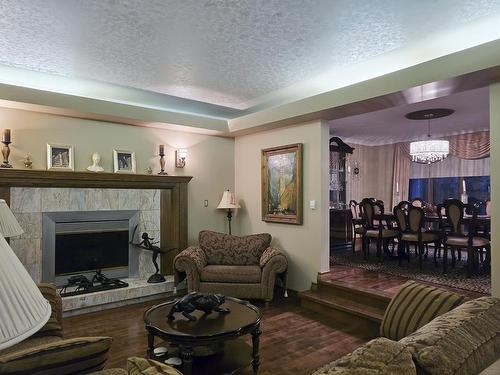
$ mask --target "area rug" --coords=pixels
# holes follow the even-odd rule
[[[435,266],[432,255],[430,250],[428,259],[424,260],[422,270],[419,269],[418,260],[413,254],[410,263],[404,261],[401,266],[398,263],[397,259],[384,260],[384,263],[378,263],[375,254],[372,253],[369,259],[365,260],[360,250],[354,253],[350,250],[338,250],[332,251],[329,263],[361,268],[372,271],[394,275],[416,280],[439,284],[462,289],[486,294],[490,294],[491,282],[490,276],[485,274],[472,276],[471,278],[467,278],[465,269],[466,265],[466,257],[464,253],[461,261],[456,262],[455,268],[451,268],[451,262],[448,263],[448,270],[447,274],[442,274],[442,264],[441,259],[438,259],[438,267]]]

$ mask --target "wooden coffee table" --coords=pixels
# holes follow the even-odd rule
[[[226,296],[226,301],[222,306],[230,309],[231,313],[223,314],[215,312],[206,315],[201,311],[196,311],[190,314],[196,316],[197,321],[192,322],[180,314],[175,314],[176,320],[170,321],[166,318],[174,302],[174,300],[154,306],[145,312],[144,317],[145,325],[148,332],[148,356],[153,359],[157,359],[154,354],[155,344],[155,337],[167,341],[159,346],[166,346],[169,350],[168,356],[178,356],[183,360],[182,369],[183,374],[187,375],[196,374],[210,374],[233,373],[251,365],[255,374],[259,367],[259,345],[261,314],[258,308],[246,301]],[[243,340],[238,338],[249,333],[252,337],[252,347]]]

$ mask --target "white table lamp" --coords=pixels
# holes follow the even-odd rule
[[[32,279],[7,242],[4,237],[19,236],[23,231],[5,201],[0,199],[0,351],[24,340],[32,335],[42,328],[51,316],[51,307],[49,302],[45,299]]]
[[[226,209],[227,211],[227,215],[229,226],[229,234],[231,234],[231,226],[232,210],[238,208],[240,208],[240,205],[236,203],[236,201],[234,193],[229,190],[225,190],[223,194],[222,198],[217,208],[218,209]]]

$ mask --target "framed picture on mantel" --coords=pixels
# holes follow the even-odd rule
[[[302,186],[302,144],[298,143],[277,147],[262,150],[261,163],[262,203],[262,220],[268,222],[295,224],[302,224],[303,217]]]
[[[47,144],[47,169],[54,170],[73,171],[74,169],[73,146],[71,145]]]

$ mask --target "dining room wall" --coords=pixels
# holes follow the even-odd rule
[[[350,167],[350,173],[347,174],[346,184],[347,194],[347,201],[352,199],[358,202],[367,197],[373,197],[381,200],[385,202],[392,202],[392,187],[395,145],[393,144],[378,146],[370,146],[354,144],[349,145],[355,148],[352,155],[348,155],[346,162],[348,167]],[[359,169],[359,174],[355,175],[353,172],[355,164]]]

